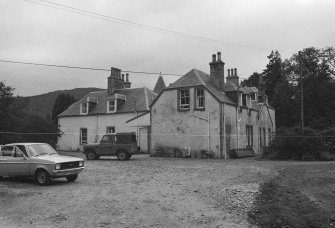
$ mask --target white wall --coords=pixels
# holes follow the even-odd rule
[[[115,114],[101,115],[87,116],[63,117],[59,118],[60,130],[64,133],[58,140],[57,146],[59,150],[64,150],[75,151],[79,150],[82,151],[82,145],[80,145],[80,128],[87,128],[88,139],[88,144],[93,143],[98,143],[104,134],[106,134],[106,126],[114,126],[116,132],[134,132],[138,134],[137,127],[131,127],[126,125],[126,121],[137,116],[142,113],[127,113],[125,114]],[[148,140],[143,138],[144,135],[142,135],[143,140]]]

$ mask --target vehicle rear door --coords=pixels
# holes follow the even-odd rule
[[[20,176],[29,175],[29,161],[25,156],[23,152],[19,147],[15,146],[14,145],[12,156],[10,157],[8,157],[7,163],[7,167],[8,175],[15,176]]]

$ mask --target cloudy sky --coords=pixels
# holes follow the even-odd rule
[[[194,68],[208,72],[212,54],[221,50],[226,69],[237,68],[240,78],[246,78],[256,71],[261,72],[267,64],[267,57],[272,50],[279,50],[283,58],[287,58],[301,49],[312,46],[320,48],[327,46],[335,46],[335,0],[285,0],[281,1],[257,0],[141,0],[49,0],[49,2],[38,0],[0,0],[0,60],[5,60],[75,66],[107,69],[115,67],[125,71],[158,72],[176,74],[184,74]],[[108,72],[23,65],[0,62],[0,80],[15,88],[15,95],[30,96],[58,90],[82,87],[93,87],[106,88]],[[133,87],[147,87],[153,89],[158,75],[129,74]],[[163,76],[167,84],[176,80],[178,76]],[[153,26],[161,29],[153,29],[142,25]],[[65,8],[58,4],[73,8]],[[83,13],[88,11],[96,14]],[[177,33],[162,31],[169,30]],[[192,35],[187,36],[179,33]],[[202,37],[207,39],[195,38]]]

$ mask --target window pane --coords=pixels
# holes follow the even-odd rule
[[[87,144],[87,129],[86,128],[82,128],[81,130],[80,128],[80,135],[81,137],[80,136],[81,144]]]
[[[109,100],[108,103],[108,111],[110,112],[114,112],[115,110],[115,100]]]
[[[189,90],[180,90],[180,109],[189,109],[190,107],[190,97]]]
[[[196,108],[204,108],[204,90],[202,89],[196,89]]]

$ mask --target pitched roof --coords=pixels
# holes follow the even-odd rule
[[[215,85],[213,85],[208,74],[199,70],[195,69],[193,69],[187,73],[182,77],[178,79],[178,80],[168,87],[168,89],[180,88],[184,87],[197,86],[203,86],[214,96],[221,102],[223,102],[231,104],[235,104],[224,92],[217,89]]]
[[[248,93],[253,93],[258,92],[258,89],[255,87],[244,87],[245,91]]]
[[[118,107],[115,113],[135,112],[135,110],[139,112],[145,111],[149,111],[149,106],[153,100],[157,95],[147,88],[143,87],[144,88],[133,88],[116,90],[115,93],[123,95],[126,97],[125,101],[120,104],[122,105]],[[77,116],[81,115],[80,112],[80,103],[86,102],[88,97],[93,98],[98,102],[91,106],[87,115],[107,114],[107,100],[112,98],[114,96],[108,97],[107,94],[107,90],[102,90],[104,91],[91,92],[78,101],[73,104],[66,110],[59,115],[59,117],[70,116]]]
[[[159,76],[153,91],[154,92],[157,94],[159,94],[162,90],[166,88],[166,85],[162,76],[163,75],[159,75]]]

